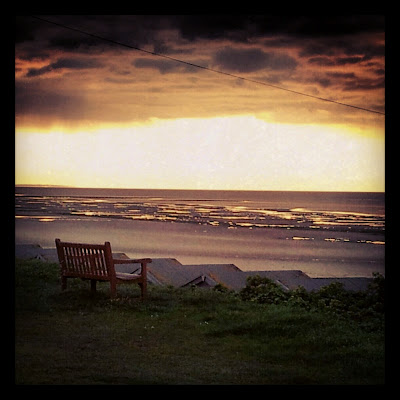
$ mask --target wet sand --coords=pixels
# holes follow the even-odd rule
[[[110,241],[114,252],[124,252],[131,257],[176,258],[183,264],[220,263],[234,264],[243,270],[283,270],[298,269],[313,277],[371,277],[373,272],[385,273],[385,246],[379,243],[385,239],[382,234],[368,233],[334,232],[315,230],[285,229],[229,229],[225,227],[184,223],[99,219],[32,219],[16,218],[15,223],[15,243],[36,243],[44,247],[55,247],[54,240],[58,237],[65,241],[74,241],[86,243],[99,243]]]

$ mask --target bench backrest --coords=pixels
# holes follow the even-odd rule
[[[56,239],[55,241],[62,274],[64,276],[70,276],[100,280],[110,280],[115,278],[115,272],[110,243],[106,241],[104,245],[61,242],[60,239]]]

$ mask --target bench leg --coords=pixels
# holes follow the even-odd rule
[[[91,292],[94,293],[96,292],[96,285],[97,281],[95,280],[91,280]]]
[[[140,283],[139,284],[139,285],[141,289],[141,296],[143,300],[146,296],[147,292],[147,283],[148,282],[144,281]]]

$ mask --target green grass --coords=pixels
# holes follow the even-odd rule
[[[92,296],[89,283],[78,280],[69,281],[68,291],[61,292],[57,265],[35,261],[16,260],[15,281],[15,384],[263,384],[384,384],[384,332],[380,330],[365,330],[357,323],[326,312],[317,311],[311,312],[301,308],[287,305],[266,305],[242,300],[237,295],[202,289],[180,289],[150,286],[148,298],[141,302],[139,288],[135,286],[119,286],[117,299],[109,299],[109,284],[98,284],[98,292]]]

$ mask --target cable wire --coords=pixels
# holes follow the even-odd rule
[[[31,15],[33,18],[73,31],[101,40],[131,49],[146,53],[155,56],[160,57],[201,69],[249,82],[265,86],[303,96],[348,107],[376,114],[384,115],[386,113],[375,110],[349,104],[301,92],[275,85],[265,82],[243,77],[235,74],[200,65],[152,51],[146,50],[142,48],[111,39],[76,28],[40,17]]]

